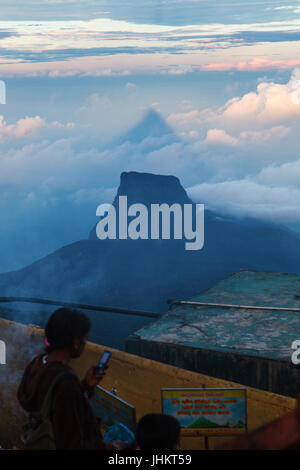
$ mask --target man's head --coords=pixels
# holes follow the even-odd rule
[[[71,357],[75,358],[80,356],[84,349],[86,341],[90,328],[90,320],[85,314],[77,310],[66,308],[60,308],[53,313],[49,319],[45,328],[45,333],[48,345],[47,350],[49,353],[55,350],[63,350],[67,349],[70,351]]]
[[[180,449],[180,426],[178,421],[174,417],[161,414],[147,414],[139,422],[137,428],[136,437],[138,446],[142,451],[165,450],[176,450]]]

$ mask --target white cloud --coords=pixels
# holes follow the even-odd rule
[[[239,138],[239,143],[243,144],[247,143],[258,144],[262,144],[271,141],[271,143],[275,143],[283,139],[290,133],[291,129],[285,126],[277,126],[265,129],[258,131],[244,131],[240,133]]]
[[[238,217],[242,217],[246,216],[284,223],[300,221],[300,188],[292,188],[281,186],[273,187],[261,184],[255,181],[247,179],[242,180],[228,181],[217,183],[205,183],[193,186],[187,189],[188,195],[196,202],[205,203],[208,208],[223,213],[232,214]]]
[[[33,117],[27,117],[23,119],[18,120],[16,124],[8,125],[4,119],[4,117],[0,115],[0,142],[7,140],[14,139],[18,139],[30,137],[34,136],[37,132],[39,130],[46,125],[45,121],[39,116]]]
[[[98,93],[94,93],[90,95],[89,95],[84,106],[82,106],[76,110],[77,113],[86,112],[96,111],[100,109],[104,109],[108,108],[111,104],[110,99],[105,95],[99,95]]]
[[[137,85],[133,83],[129,82],[126,83],[126,88],[133,90],[137,88]]]
[[[260,129],[263,127],[272,126],[289,122],[300,118],[300,102],[295,102],[295,95],[300,94],[300,69],[295,69],[288,84],[281,84],[266,82],[262,82],[258,84],[256,92],[251,92],[247,93],[241,97],[236,97],[231,99],[222,107],[215,112],[211,111],[211,115],[207,119],[207,123],[219,124],[227,129],[243,130],[248,129]]]
[[[19,120],[13,124],[7,124],[2,115],[0,115],[0,142],[8,142],[25,139],[29,140],[34,138],[40,135],[41,131],[45,130],[44,131],[52,129],[69,130],[74,128],[75,124],[71,122],[65,124],[55,121],[48,123],[42,118],[40,116],[30,117],[26,117]]]
[[[113,200],[117,191],[117,187],[110,188],[100,187],[94,188],[84,188],[74,192],[69,197],[70,200],[77,204],[94,203],[96,207],[101,203],[111,203]]]
[[[134,73],[186,74],[198,70],[264,70],[272,68],[288,69],[299,65],[297,38],[292,37],[290,42],[286,41],[285,33],[298,33],[300,25],[299,18],[280,21],[262,21],[258,23],[241,23],[237,22],[224,24],[220,21],[213,23],[174,26],[107,19],[99,17],[87,20],[38,21],[5,21],[5,29],[13,33],[1,38],[1,76],[6,77],[17,75],[26,76],[47,75],[51,77],[86,76],[110,76],[127,75]],[[260,36],[255,33],[270,33],[269,40],[261,41]],[[276,38],[272,38],[272,33],[276,33]],[[284,36],[280,42],[281,33]]]
[[[169,115],[167,119],[167,123],[176,130],[180,132],[194,130],[198,131],[204,124],[203,113],[196,109],[183,113],[173,113]]]
[[[242,145],[251,145],[255,144],[260,145],[270,141],[273,143],[281,140],[286,137],[290,133],[290,129],[284,126],[276,126],[271,128],[260,131],[244,131],[239,134],[235,137],[230,135],[221,129],[212,129],[208,130],[205,142],[215,144],[235,146]]]
[[[65,124],[61,123],[57,121],[55,121],[51,123],[52,126],[60,129],[73,129],[75,125],[73,122],[69,122]]]
[[[287,5],[285,6],[279,6],[274,8],[274,10],[293,10],[295,7],[291,5]]]
[[[188,136],[191,140],[176,142],[165,136],[158,138],[148,137],[141,143],[126,142],[101,150],[97,140],[89,139],[86,133],[86,115],[101,107],[107,109],[112,105],[106,95],[92,94],[78,111],[78,126],[75,133],[70,131],[74,127],[73,123],[46,122],[40,117],[26,118],[8,126],[2,117],[0,121],[0,135],[3,141],[0,156],[0,185],[13,194],[21,190],[29,202],[35,203],[40,199],[58,200],[65,197],[77,204],[97,200],[104,188],[114,186],[121,171],[145,171],[179,176],[184,184],[192,184],[191,195],[204,200],[216,209],[240,215],[253,215],[281,220],[300,219],[296,213],[300,203],[300,166],[298,121],[298,117],[273,125],[274,116],[290,116],[291,103],[289,83],[282,85],[264,82],[255,94],[254,105],[247,108],[248,101],[243,98],[249,94],[233,100],[238,107],[237,115],[244,116],[243,126],[237,127],[234,120],[230,121],[227,112],[233,104],[232,99],[219,109],[195,110],[169,115],[168,124],[180,131],[181,135]],[[261,111],[265,124],[258,127],[248,125],[257,110]],[[295,71],[291,80],[297,78],[299,72]],[[220,126],[214,126],[216,119],[220,119]],[[152,103],[155,108],[159,103]]]
[[[211,129],[209,130],[208,130],[205,142],[209,143],[212,142],[215,144],[230,145],[237,145],[239,140],[227,134],[224,130],[218,129]]]
[[[300,186],[300,159],[290,162],[285,163],[277,166],[273,165],[267,167],[261,170],[258,176],[258,181],[259,181],[265,184],[278,184],[293,185]]]
[[[206,134],[206,142],[222,142],[227,145],[236,145],[248,141],[262,143],[273,139],[277,140],[284,139],[291,128],[299,126],[300,120],[300,69],[295,69],[289,81],[284,84],[262,81],[258,85],[256,91],[249,92],[240,97],[235,97],[229,100],[222,106],[217,109],[209,108],[201,110],[194,109],[187,112],[170,114],[167,121],[177,132],[188,134],[191,130],[197,135]]]

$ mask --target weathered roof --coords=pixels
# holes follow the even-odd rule
[[[300,312],[271,311],[262,309],[254,310],[243,308],[238,309],[218,307],[195,307],[188,305],[180,305],[155,322],[148,325],[136,332],[134,336],[150,341],[178,344],[190,347],[217,350],[291,361],[292,350],[291,346],[292,342],[300,337]],[[241,271],[223,280],[213,287],[190,300],[201,302],[260,306],[291,307],[300,309],[300,301],[294,297],[300,294],[300,275],[251,271]]]

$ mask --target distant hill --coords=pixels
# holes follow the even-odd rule
[[[244,221],[222,216],[206,210],[205,215],[205,245],[201,251],[185,251],[185,240],[98,240],[94,228],[89,235],[89,240],[82,240],[64,247],[20,270],[0,275],[0,296],[11,295],[40,297],[59,300],[138,309],[156,312],[166,312],[168,298],[188,299],[206,289],[225,277],[240,269],[300,273],[300,238],[296,233],[273,224]],[[134,202],[143,203],[148,207],[152,203],[177,203],[182,206],[191,202],[177,177],[132,172],[122,174],[117,196],[128,195],[128,205]],[[97,313],[93,317],[94,328],[92,336],[93,340],[121,348],[126,337],[151,319]],[[27,316],[29,322],[44,322],[40,318]],[[118,211],[118,200],[116,196],[114,203]],[[30,311],[28,305],[26,312]]]
[[[213,428],[224,427],[224,425],[220,425],[212,421],[211,421],[203,416],[202,416],[196,420],[192,425],[188,426],[190,428],[195,428],[193,429],[199,428],[197,429],[204,428]]]

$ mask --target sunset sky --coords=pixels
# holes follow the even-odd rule
[[[49,230],[49,250],[88,235],[98,204],[113,200],[121,171],[147,171],[178,176],[191,197],[213,209],[240,217],[253,216],[286,224],[300,232],[300,2],[277,1],[135,0],[80,0],[1,0],[0,43],[0,79],[6,81],[7,103],[0,106],[0,214],[3,224],[0,240],[5,246],[17,238],[20,225],[44,234],[47,223],[56,225],[56,232]],[[117,139],[138,123],[149,109],[156,109],[177,135],[179,139],[120,143]],[[5,265],[6,269],[21,265],[30,259],[16,261],[11,253]],[[63,227],[56,237],[57,225]]]

